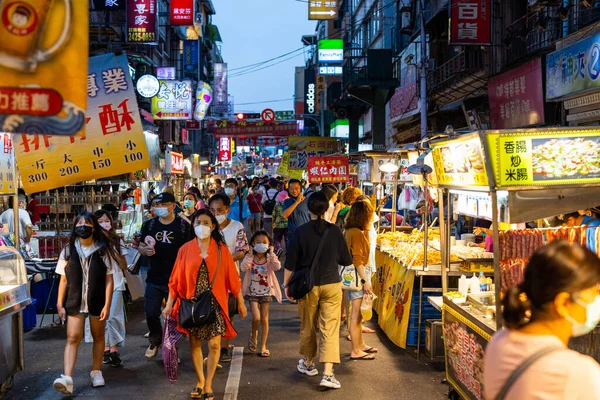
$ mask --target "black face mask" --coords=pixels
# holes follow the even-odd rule
[[[86,239],[90,237],[93,233],[93,228],[89,226],[85,225],[80,225],[75,228],[75,235],[76,235],[81,238]]]

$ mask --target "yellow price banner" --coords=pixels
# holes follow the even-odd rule
[[[292,179],[296,179],[301,180],[303,176],[304,170],[290,169],[289,166],[289,152],[284,152],[278,168],[277,173],[282,176],[286,176]]]
[[[488,186],[488,181],[483,156],[482,148],[480,139],[478,135],[467,135],[457,139],[446,141],[436,143],[432,153],[437,181],[439,185],[460,186]]]
[[[530,132],[512,132],[504,134],[488,134],[486,138],[490,150],[493,170],[497,187],[534,186],[545,186],[596,183],[600,182],[600,129],[587,129],[585,130],[566,130]]]

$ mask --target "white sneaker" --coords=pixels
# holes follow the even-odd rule
[[[341,383],[337,380],[333,374],[331,375],[326,375],[324,374],[320,383],[320,386],[334,389],[338,389],[341,388]]]
[[[312,364],[308,365],[304,359],[300,359],[297,367],[299,372],[300,372],[309,376],[314,376],[318,375],[318,371],[315,366],[316,365]]]
[[[53,387],[60,393],[68,395],[73,394],[74,387],[73,385],[73,381],[72,377],[61,375],[61,377],[56,379],[53,384]]]
[[[146,351],[145,353],[145,357],[148,359],[154,358],[157,354],[158,352],[159,346],[156,346],[150,345]]]
[[[150,334],[150,332],[147,332],[144,336],[144,338],[149,338]]]
[[[93,370],[95,371],[91,371],[90,375],[93,387],[100,387],[105,386],[105,381],[103,377],[102,372],[99,370]]]

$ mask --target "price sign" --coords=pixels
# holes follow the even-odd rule
[[[349,173],[349,164],[348,157],[344,156],[332,156],[330,157],[314,157],[308,158],[308,175],[310,183],[320,183],[347,182]]]

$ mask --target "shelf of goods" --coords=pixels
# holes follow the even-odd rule
[[[587,246],[599,254],[600,235],[597,229],[589,227],[525,229],[525,223],[596,206],[600,193],[600,171],[591,167],[568,172],[554,167],[561,163],[557,158],[549,159],[543,157],[548,147],[564,149],[558,152],[564,164],[571,164],[569,146],[572,141],[600,141],[599,128],[549,128],[475,132],[432,142],[433,168],[440,201],[440,217],[441,247],[443,255],[441,273],[444,293],[442,309],[446,375],[453,391],[465,399],[483,399],[483,377],[482,362],[487,342],[502,325],[501,313],[495,309],[507,289],[523,280],[525,267],[532,254],[540,247],[553,240],[565,240]],[[478,265],[477,259],[450,244],[450,204],[454,205],[453,212],[491,221],[491,230],[493,241],[493,259],[483,252],[479,254],[494,274],[495,292],[464,296],[456,292],[448,292],[447,284],[450,273],[445,273],[453,261],[446,254],[463,259],[463,270],[467,261]],[[571,347],[600,361],[600,336],[592,334],[570,343]],[[583,158],[593,164],[598,157]],[[458,197],[456,205],[451,201]]]

